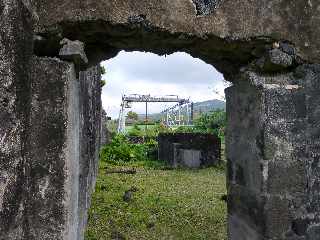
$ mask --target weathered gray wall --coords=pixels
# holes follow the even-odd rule
[[[100,82],[100,70],[97,66],[81,74],[81,82],[76,77],[75,65],[56,59],[32,57],[33,35],[32,29],[33,23],[33,15],[22,1],[0,1],[1,24],[0,35],[0,83],[1,100],[0,123],[0,239],[12,240],[25,239],[81,239],[83,232],[89,195],[92,190],[97,167],[98,151],[100,144],[100,121],[101,117]],[[83,194],[86,194],[85,205],[79,199],[83,200]],[[88,185],[83,185],[84,178]],[[85,186],[85,191],[78,190]]]
[[[42,58],[36,58],[32,63],[34,67],[31,75],[32,87],[32,97],[30,139],[31,146],[29,155],[30,165],[30,191],[33,197],[29,201],[31,213],[26,217],[31,221],[26,231],[29,235],[27,239],[83,239],[87,216],[87,212],[90,205],[90,196],[94,188],[99,156],[101,124],[101,90],[100,83],[101,77],[99,65],[77,74],[73,63],[64,62],[58,59]]]
[[[298,53],[303,59],[314,62],[320,62],[320,31],[318,27],[320,23],[320,4],[318,0],[299,0],[295,1],[281,0],[212,0],[206,1],[200,0],[141,0],[137,1],[129,0],[88,0],[84,1],[44,0],[34,0],[38,8],[39,22],[37,29],[38,34],[42,36],[45,43],[41,45],[41,51],[45,54],[52,53],[55,39],[62,36],[83,41],[87,45],[89,59],[110,57],[122,49],[134,50],[141,49],[164,54],[176,50],[186,51],[211,63],[226,74],[233,68],[245,65],[258,54],[265,44],[274,41],[285,40],[293,43],[296,47]],[[204,5],[208,10],[209,14],[198,14],[195,2],[208,2]],[[50,46],[49,50],[44,48],[44,46]],[[209,2],[219,2],[213,5]]]
[[[238,77],[245,81],[240,81],[226,91],[227,95],[228,128],[226,141],[228,162],[228,189],[229,195],[228,204],[229,238],[241,240],[252,239],[310,239],[314,240],[320,238],[319,200],[319,142],[320,138],[319,129],[319,69],[320,65],[303,65],[290,72],[284,72],[271,75],[263,73],[259,74],[248,71]]]
[[[27,136],[28,138],[29,119],[31,104],[31,81],[27,72],[31,65],[32,47],[32,19],[30,13],[20,0],[12,1],[0,1],[0,107],[0,239],[23,239],[24,231],[28,224],[28,220],[25,216],[28,211],[28,200],[33,197],[29,192],[29,182],[27,153],[28,145]]]
[[[101,101],[101,74],[99,66],[95,66],[84,71],[80,72],[79,78],[80,84],[80,96],[81,94],[80,103],[80,148],[80,158],[79,189],[80,187],[79,196],[79,217],[78,215],[79,222],[78,235],[77,239],[83,239],[87,220],[87,212],[90,206],[91,195],[94,188],[96,176],[98,168],[98,162],[101,138],[100,140],[101,132],[101,108],[102,110]]]
[[[28,149],[29,173],[29,194],[33,196],[28,201],[29,209],[25,214],[29,221],[28,227],[25,230],[26,239],[76,239],[78,227],[78,217],[76,213],[78,208],[79,174],[80,139],[79,132],[80,128],[79,115],[79,83],[77,80],[73,64],[63,62],[57,59],[35,58],[32,63],[33,68],[31,73],[32,89],[32,95],[30,125],[30,134],[28,139],[30,144],[30,149]]]

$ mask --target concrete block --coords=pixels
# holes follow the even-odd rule
[[[307,239],[305,240],[314,240],[319,239],[320,233],[320,224],[313,224],[315,225],[311,225],[307,230]]]
[[[250,190],[257,192],[261,192],[263,187],[263,164],[264,142],[264,133],[263,128],[264,124],[263,99],[263,95],[262,91],[255,87],[246,83],[242,85],[236,85],[226,89],[227,107],[227,116],[228,122],[226,132],[226,154],[229,162],[228,175],[232,176],[232,180],[239,185],[246,186]]]
[[[193,168],[200,167],[211,166],[219,163],[221,159],[221,144],[220,139],[216,136],[211,134],[185,133],[179,133],[169,134],[159,134],[158,139],[159,149],[158,156],[159,160],[164,160],[169,164],[174,167],[189,167]]]
[[[44,239],[51,240],[56,239],[70,240],[77,239],[77,235],[79,220],[78,213],[79,175],[80,143],[80,119],[79,96],[79,85],[73,64],[64,62],[57,59],[41,58],[34,58],[33,63],[33,68],[31,73],[32,83],[31,120],[29,141],[31,145],[28,156],[30,163],[28,167],[30,197],[27,202],[28,206],[28,211],[25,216],[29,219],[28,229],[26,229],[29,239]]]
[[[305,163],[306,162],[300,161],[286,163],[284,159],[277,159],[268,164],[268,180],[267,184],[268,184],[267,192],[271,194],[290,194],[290,196],[298,197],[305,194],[308,187],[308,181],[306,168]]]
[[[197,150],[189,149],[180,149],[181,160],[181,164],[186,167],[191,168],[199,168],[201,165],[201,151]]]
[[[289,49],[291,48],[287,45],[282,44],[282,49],[278,48],[273,49],[269,51],[268,52],[259,62],[258,60],[258,65],[262,71],[269,72],[275,72],[280,71],[292,66],[294,63],[294,58],[292,54],[288,54],[295,51],[291,49]],[[283,48],[286,51],[282,51]]]
[[[291,227],[291,223],[293,219],[292,213],[290,207],[290,201],[284,196],[270,196],[265,201],[265,205],[263,214],[265,221],[264,237],[267,239],[280,239],[285,236],[286,232],[290,231]]]
[[[68,39],[64,38],[66,39],[61,40],[60,45],[61,43],[62,47],[60,50],[59,55],[60,59],[73,62],[74,63],[77,65],[86,65],[88,62],[84,49],[84,43],[80,42],[82,41],[75,40],[77,41],[72,41]]]

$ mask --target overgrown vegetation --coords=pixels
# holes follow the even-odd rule
[[[125,239],[132,240],[194,240],[201,239],[222,240],[226,239],[225,165],[197,170],[177,169],[173,170],[162,162],[157,160],[157,137],[160,132],[190,132],[215,133],[222,137],[224,136],[225,120],[225,114],[222,110],[206,114],[202,114],[195,122],[194,127],[182,127],[175,129],[170,129],[161,124],[147,126],[136,124],[129,128],[126,135],[115,134],[110,144],[103,147],[101,151],[101,158],[95,194],[93,194],[92,205],[89,216],[89,223],[86,235],[86,240],[101,240],[116,239],[121,240]],[[107,129],[115,129],[114,122]],[[130,114],[131,118],[135,118],[135,114]]]
[[[194,124],[194,128],[201,131],[216,134],[220,136],[224,134],[225,129],[226,125],[226,112],[223,110],[218,110],[207,113],[203,113],[199,118],[195,120]]]
[[[175,129],[166,128],[163,124],[159,123],[158,124],[148,125],[146,132],[145,129],[145,125],[140,124],[138,123],[131,126],[128,130],[127,135],[132,136],[156,136],[162,132],[188,132],[211,133],[216,134],[220,137],[224,135],[226,124],[226,112],[223,110],[217,110],[206,113],[202,113],[198,118],[194,120],[194,126],[182,126]]]
[[[221,138],[221,139],[225,139],[224,138],[226,123],[226,112],[223,110],[217,110],[206,113],[202,113],[198,118],[194,120],[194,125],[192,126],[182,126],[175,129],[171,131],[175,132],[186,133],[190,132],[195,133],[210,133],[215,134]]]
[[[159,133],[170,132],[187,132],[214,133],[221,137],[223,141],[224,135],[224,131],[226,124],[226,113],[222,110],[219,110],[202,114],[199,118],[195,120],[193,127],[180,127],[176,129],[170,129],[161,124],[151,125],[148,126],[135,124],[128,130],[126,135],[119,134],[115,134],[110,144],[102,148],[101,153],[101,160],[108,163],[119,164],[132,161],[136,162],[148,160],[151,161],[156,160],[157,156],[157,137]],[[128,139],[136,137],[141,138],[141,142],[135,143],[131,143]],[[129,114],[133,116],[135,114]]]
[[[127,119],[129,119],[133,120],[138,121],[138,114],[136,112],[130,111],[127,113]]]
[[[154,152],[157,148],[157,143],[154,139],[150,139],[140,144],[134,144],[129,142],[126,136],[119,134],[112,139],[111,143],[103,147],[100,154],[102,161],[114,164],[125,163],[125,162],[136,161],[155,160]]]
[[[165,168],[145,162],[125,162],[122,168],[136,168],[136,174],[106,174],[106,169],[120,168],[109,163],[101,162],[95,191],[89,216],[89,222],[86,234],[86,240],[103,240],[116,239],[139,240],[196,240],[201,239],[222,240],[226,239],[226,205],[224,198],[226,191],[224,169],[216,168],[210,168],[198,170],[164,170]]]

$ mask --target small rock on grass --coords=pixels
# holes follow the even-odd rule
[[[125,191],[123,198],[123,199],[125,202],[129,202],[131,201],[133,197],[133,193],[138,191],[140,189],[136,188],[138,187],[132,186],[129,190]]]
[[[123,196],[123,200],[126,202],[130,202],[132,200],[133,196],[133,192],[131,190],[127,190]]]

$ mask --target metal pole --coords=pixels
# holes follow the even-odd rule
[[[186,104],[186,111],[187,121],[186,125],[190,125],[190,119],[189,108],[189,104],[190,103]]]
[[[148,103],[146,100],[146,106],[145,121],[145,134],[147,132],[147,128],[148,118]]]
[[[193,119],[194,121],[193,117],[194,119],[194,104],[192,101],[191,105],[191,109],[190,114],[191,124],[193,124]]]
[[[179,104],[178,113],[178,124],[180,127],[181,123],[181,104]]]
[[[122,120],[122,133],[125,133],[126,131],[126,121],[125,110],[125,106],[123,107]]]
[[[119,113],[118,126],[118,133],[121,133],[123,130],[123,123],[124,107],[124,102],[121,103],[121,108]]]

